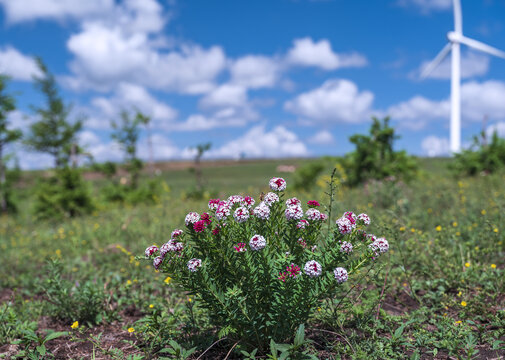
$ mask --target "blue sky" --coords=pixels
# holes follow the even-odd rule
[[[191,157],[195,144],[211,141],[213,146],[207,157],[271,157],[340,155],[353,149],[347,139],[351,134],[368,131],[371,116],[391,115],[394,126],[402,137],[397,146],[413,154],[429,156],[448,154],[450,64],[446,61],[424,81],[419,80],[419,70],[439,52],[446,42],[446,33],[453,28],[452,0],[383,0],[379,1],[301,0],[115,0],[0,0],[0,71],[12,77],[10,88],[18,94],[18,109],[11,117],[12,126],[26,130],[35,119],[29,105],[39,105],[42,97],[34,91],[31,79],[38,71],[30,57],[40,55],[54,74],[66,99],[74,105],[74,115],[83,114],[88,118],[80,139],[98,161],[122,159],[120,149],[110,139],[110,120],[116,118],[121,109],[135,106],[153,118],[151,131],[156,159],[182,159]],[[462,48],[462,141],[467,144],[483,127],[483,117],[487,117],[486,129],[505,135],[505,60]],[[462,0],[464,34],[505,51],[505,2],[496,0]],[[24,168],[51,166],[51,158],[19,148],[20,162]],[[139,154],[147,159],[146,132],[139,143]]]

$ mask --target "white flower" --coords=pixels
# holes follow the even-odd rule
[[[192,272],[196,272],[201,265],[202,263],[201,259],[194,258],[190,260],[189,260],[187,264],[188,269]]]
[[[357,219],[361,222],[366,226],[370,225],[370,219],[368,215],[364,213],[362,213],[357,216]]]
[[[198,213],[194,212],[191,212],[187,214],[185,218],[185,222],[186,226],[189,226],[191,224],[193,224],[200,220],[200,216]]]
[[[163,257],[161,256],[156,257],[153,261],[153,265],[156,270],[158,270],[161,265],[163,261]]]
[[[384,253],[388,251],[389,249],[389,244],[387,240],[385,238],[381,237],[382,238],[377,238],[373,243],[374,247],[380,251],[380,253]]]
[[[334,276],[338,283],[342,283],[347,281],[348,279],[348,275],[347,270],[341,267],[338,267],[334,269]]]
[[[179,252],[183,250],[184,245],[180,242],[176,242],[176,241],[171,239],[168,242],[161,246],[160,251],[160,256],[165,257],[168,252]]]
[[[285,211],[285,215],[287,220],[300,220],[303,216],[303,209],[299,205],[297,206],[293,206],[287,207]]]
[[[322,267],[317,261],[313,260],[312,260],[310,261],[309,261],[305,264],[304,269],[305,274],[309,276],[310,277],[316,277],[321,275],[322,273]]]
[[[263,201],[266,205],[271,206],[273,203],[278,202],[279,202],[279,198],[278,195],[272,192],[269,192],[264,196],[264,200]]]
[[[250,209],[255,203],[255,199],[250,196],[245,196],[242,203],[247,207]]]
[[[171,238],[174,239],[182,235],[183,233],[183,231],[179,229],[175,229],[171,234]]]
[[[336,223],[337,225],[340,233],[343,234],[348,234],[352,232],[353,226],[350,220],[346,217],[342,217],[338,219],[337,218]]]
[[[157,251],[159,250],[157,246],[153,245],[146,248],[145,252],[145,256],[148,257],[149,257]]]
[[[235,210],[234,215],[235,220],[239,223],[242,223],[248,220],[249,216],[249,212],[247,208],[245,207],[240,207]]]
[[[301,203],[301,201],[295,197],[291,198],[287,200],[286,201],[286,206],[293,206],[300,205]]]
[[[315,221],[321,221],[321,215],[320,211],[314,208],[311,208],[306,211],[306,216],[308,220]]]
[[[269,182],[270,188],[274,191],[284,191],[286,188],[286,181],[282,178],[273,177]]]
[[[219,220],[223,220],[227,218],[230,215],[231,211],[231,207],[228,202],[224,202],[224,201],[220,203],[216,211],[216,218]]]
[[[210,210],[216,210],[221,202],[220,199],[212,199],[208,201],[208,206]]]
[[[303,219],[298,222],[297,227],[298,229],[302,229],[302,230],[306,228],[309,224],[307,220],[306,220]]]
[[[231,208],[233,205],[242,203],[244,200],[244,198],[242,196],[238,195],[231,195],[227,200],[227,201]]]
[[[266,247],[266,241],[264,237],[260,235],[255,235],[250,239],[249,246],[250,246],[252,250],[260,250]]]
[[[343,253],[349,254],[353,251],[353,247],[351,243],[346,241],[344,241],[341,245],[340,251]]]
[[[263,202],[261,202],[253,211],[254,215],[259,218],[263,220],[267,220],[269,218],[270,214],[270,208]]]

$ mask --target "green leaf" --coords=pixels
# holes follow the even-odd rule
[[[44,343],[51,340],[55,339],[59,337],[66,336],[70,333],[67,332],[53,332],[49,334],[48,334],[44,340]]]

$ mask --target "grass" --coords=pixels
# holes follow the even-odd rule
[[[373,183],[353,189],[338,188],[333,218],[348,210],[368,213],[373,220],[372,231],[386,236],[391,247],[388,257],[381,260],[382,266],[349,281],[349,295],[344,302],[330,301],[320,308],[306,327],[303,351],[323,359],[496,359],[505,357],[505,210],[505,174],[456,179],[446,170],[447,160],[423,160],[421,177],[409,184]],[[196,301],[182,292],[164,274],[156,273],[149,264],[135,259],[148,245],[165,243],[174,228],[181,227],[188,211],[204,211],[207,201],[186,200],[183,193],[194,187],[194,175],[186,169],[161,173],[158,179],[165,184],[158,200],[154,205],[122,206],[103,204],[90,216],[58,222],[34,222],[29,215],[30,200],[27,192],[20,216],[16,218],[4,217],[0,221],[0,358],[105,358],[110,359],[188,358],[193,359],[245,358],[240,348],[225,338],[219,339]],[[271,160],[209,166],[203,169],[208,191],[222,197],[236,193],[249,194],[257,198],[261,191],[266,192],[268,179],[276,174],[288,180],[288,195],[296,195],[303,200],[316,199],[326,203],[323,187],[317,186],[300,195],[289,190],[293,175],[275,173],[278,164],[299,164],[306,160]],[[255,354],[265,359],[270,354]]]

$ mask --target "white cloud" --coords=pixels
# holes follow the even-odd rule
[[[92,128],[107,128],[111,118],[117,117],[121,110],[133,111],[137,109],[152,119],[151,127],[156,128],[167,128],[176,119],[178,114],[176,110],[155,98],[144,88],[140,86],[128,83],[120,83],[113,96],[109,98],[103,97],[95,97],[91,102],[100,112],[91,117],[91,119],[86,122],[86,126]]]
[[[325,145],[334,143],[335,140],[333,136],[330,131],[324,130],[323,130],[318,132],[308,139],[308,142],[314,144],[321,145]]]
[[[276,59],[264,56],[249,55],[240,58],[233,62],[230,67],[231,82],[245,87],[252,88],[273,87],[276,83],[280,75],[281,68],[278,61]]]
[[[452,0],[397,0],[397,4],[404,7],[414,7],[420,10],[421,14],[428,14],[434,11],[443,11],[448,10],[452,8]]]
[[[130,34],[126,33],[119,27],[109,27],[99,23],[91,23],[85,25],[81,32],[71,36],[67,43],[68,49],[76,56],[70,66],[75,75],[73,78],[67,79],[67,83],[74,88],[92,88],[100,90],[107,90],[122,81],[126,81],[153,88],[194,94],[207,92],[214,87],[214,78],[225,68],[226,62],[225,54],[222,49],[216,46],[206,49],[196,45],[182,45],[178,51],[161,52],[150,43],[148,35],[141,32]]]
[[[505,83],[493,80],[482,82],[473,81],[464,83],[461,87],[461,114],[463,120],[479,122],[486,116],[493,120],[505,120]],[[438,100],[430,100],[418,95],[404,102],[392,106],[386,111],[392,118],[398,120],[403,120],[400,125],[414,129],[419,129],[423,127],[431,120],[444,118],[448,120],[450,116],[450,99]]]
[[[165,160],[170,159],[177,158],[181,156],[181,151],[175,146],[172,143],[168,138],[161,134],[155,134],[151,137],[153,156],[154,160]],[[149,157],[149,148],[147,142],[147,138],[139,144],[138,153],[139,157],[148,161]]]
[[[291,48],[286,56],[286,60],[289,64],[303,66],[312,66],[319,67],[325,70],[332,70],[343,67],[361,67],[366,65],[367,61],[365,57],[357,53],[343,54],[337,54],[332,50],[330,42],[326,38],[315,43],[310,37],[303,38],[294,40],[294,46]]]
[[[359,91],[357,86],[352,81],[346,80],[333,79],[327,81],[320,87],[305,93],[300,94],[295,99],[285,102],[284,109],[297,115],[301,118],[310,120],[355,123],[368,119],[369,117],[374,96],[370,91]]]
[[[399,125],[416,130],[423,128],[429,120],[437,118],[448,118],[450,115],[450,105],[448,100],[440,101],[433,101],[418,95],[408,100],[392,106],[387,110],[387,115],[391,116],[393,120],[404,120]]]
[[[282,126],[278,126],[269,132],[266,131],[264,125],[259,125],[251,129],[242,136],[235,140],[231,141],[217,149],[209,151],[208,157],[233,158],[239,158],[243,156],[251,158],[258,158],[262,157],[271,158],[306,156],[308,155],[308,151],[304,143],[298,139],[297,135]]]
[[[488,138],[491,138],[493,136],[494,132],[497,132],[497,134],[500,138],[501,137],[505,138],[505,122],[503,121],[491,125],[486,128],[486,134]]]
[[[247,94],[246,90],[243,86],[230,84],[224,84],[217,87],[210,92],[204,97],[200,101],[200,105],[203,107],[212,107],[229,106],[238,107],[246,105],[247,101]]]
[[[424,138],[422,142],[421,146],[425,155],[429,157],[445,156],[449,155],[450,151],[449,140],[446,138],[442,138],[435,136],[429,136]]]
[[[69,0],[0,0],[0,4],[4,6],[8,21],[14,23],[40,18],[61,19],[68,17],[80,18],[95,15],[99,15],[104,12],[111,11],[114,6],[114,0],[87,0],[83,1]]]
[[[488,72],[489,68],[490,60],[488,56],[483,54],[471,51],[467,51],[462,54],[461,61],[461,79],[484,75]],[[428,76],[429,78],[442,79],[451,79],[451,59],[449,55],[445,60],[437,66]],[[424,61],[416,72],[409,74],[413,77],[418,78],[419,74],[426,68],[431,61]]]
[[[0,74],[8,75],[9,76],[16,80],[20,80],[31,81],[33,76],[40,76],[41,73],[34,59],[21,53],[16,49],[10,46],[0,48]]]

